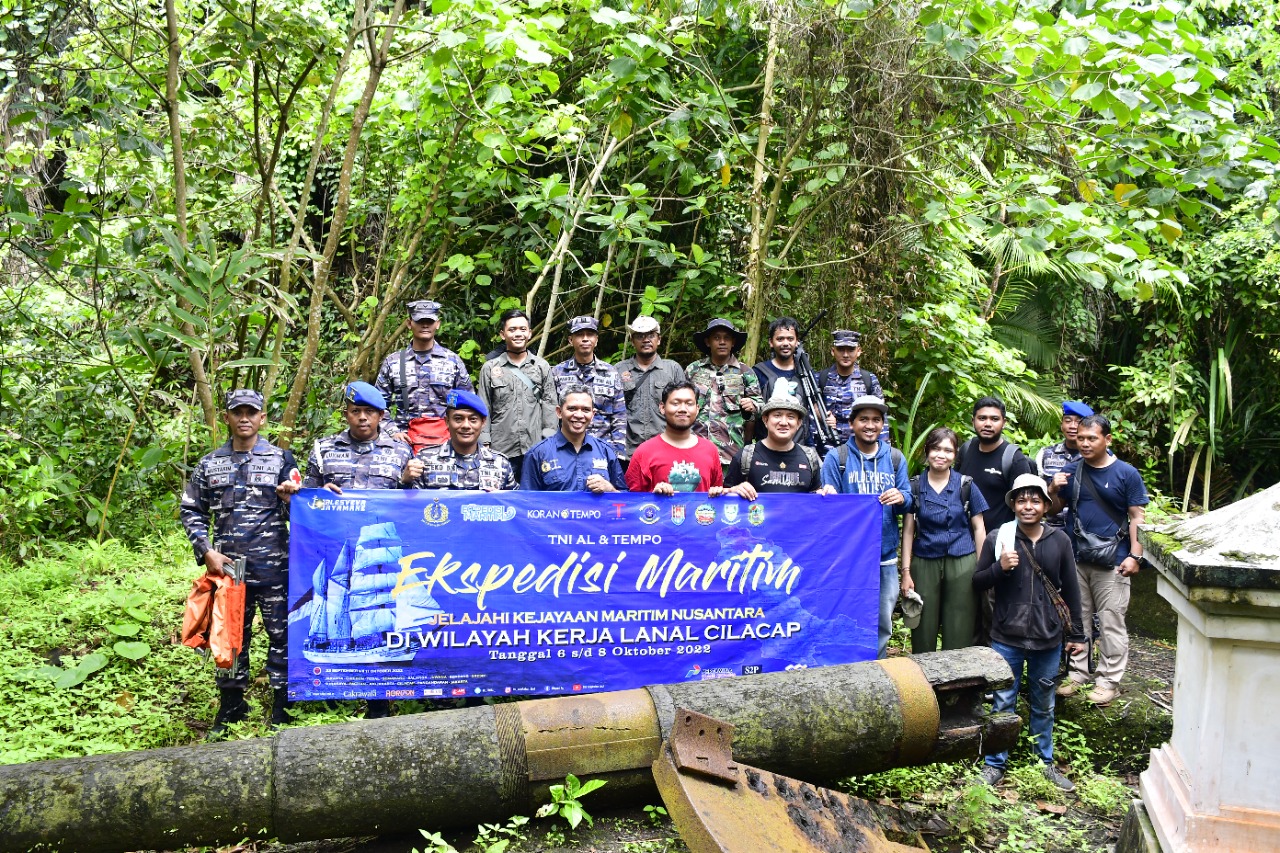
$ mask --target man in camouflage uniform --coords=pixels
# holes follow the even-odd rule
[[[598,321],[592,316],[579,316],[571,319],[569,325],[570,340],[573,348],[573,357],[552,368],[556,399],[560,398],[569,387],[581,384],[592,389],[595,413],[589,434],[608,442],[619,456],[626,456],[627,424],[627,409],[621,378],[616,368],[596,358],[595,351],[598,341]]]
[[[455,390],[450,392],[446,400],[446,420],[449,431],[449,440],[441,445],[424,448],[415,459],[423,466],[411,484],[412,488],[495,491],[516,489],[516,482],[510,463],[504,456],[480,444],[480,439],[489,411],[478,395],[468,391]]]
[[[506,348],[493,359],[485,362],[480,371],[478,386],[479,395],[491,413],[481,437],[481,442],[508,458],[519,480],[524,456],[534,445],[556,432],[559,423],[556,414],[556,384],[551,378],[551,366],[542,358],[527,351],[532,329],[527,314],[519,309],[511,309],[501,314],[499,332]]]
[[[860,368],[857,363],[861,354],[860,333],[850,330],[836,330],[833,334],[832,354],[834,363],[820,372],[817,377],[817,383],[823,395],[828,412],[828,424],[834,429],[839,440],[838,446],[848,441],[851,434],[852,403],[858,398],[867,395],[884,398],[883,390],[875,375]],[[880,439],[888,440],[887,428]]]
[[[436,340],[441,304],[428,300],[408,302],[408,325],[412,333],[411,346],[386,356],[373,383],[387,401],[396,407],[396,417],[382,428],[393,437],[409,441],[409,434],[418,435],[422,430],[422,438],[414,440],[415,449],[427,443],[439,443],[444,440],[445,428],[443,423],[446,395],[451,389],[474,390],[467,369],[461,358]],[[414,425],[414,431],[410,430],[410,423],[425,418]]]
[[[373,386],[364,382],[353,382],[346,386],[344,415],[348,428],[342,432],[316,441],[309,456],[303,488],[323,488],[342,496],[343,488],[360,489],[396,489],[406,485],[420,473],[421,467],[407,444],[394,440],[379,430],[387,407],[384,396]],[[391,715],[391,701],[370,699],[367,704],[365,718],[383,718]]]
[[[689,365],[685,370],[688,379],[697,389],[699,410],[693,432],[712,441],[718,450],[722,466],[729,464],[744,444],[745,427],[761,409],[763,405],[758,378],[752,370],[737,359],[735,354],[747,340],[746,333],[738,331],[728,319],[717,318],[710,321],[704,330],[694,335],[695,345],[708,356]]]
[[[210,736],[222,735],[229,724],[244,720],[249,710],[243,695],[248,683],[250,632],[255,606],[263,620],[269,642],[266,670],[273,693],[271,721],[274,726],[286,722],[287,692],[287,605],[286,594],[288,547],[287,513],[289,496],[298,491],[300,478],[291,452],[272,445],[258,435],[266,419],[262,393],[241,389],[226,394],[224,420],[230,431],[229,441],[199,461],[182,495],[180,516],[198,562],[212,575],[223,575],[228,565],[245,558],[246,597],[243,643],[235,678],[219,674],[220,704]]]
[[[1062,416],[1060,425],[1063,441],[1043,448],[1035,455],[1033,472],[1037,471],[1047,483],[1052,484],[1054,477],[1072,463],[1078,463],[1081,458],[1081,454],[1077,441],[1077,431],[1082,419],[1095,414],[1091,407],[1081,401],[1067,401],[1062,404]],[[1067,521],[1068,509],[1065,505],[1059,513],[1045,515],[1044,524],[1064,530]]]
[[[373,386],[363,382],[353,382],[348,385],[344,393],[345,404],[344,415],[348,428],[342,432],[316,441],[309,457],[302,487],[307,488],[325,488],[341,496],[343,488],[364,489],[396,489],[413,479],[407,468],[414,456],[406,443],[393,440],[379,431],[386,408],[385,398]]]

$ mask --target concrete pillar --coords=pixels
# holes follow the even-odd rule
[[[1248,499],[1164,529],[1142,531],[1140,537],[1159,572],[1158,593],[1170,602],[1178,616],[1177,660],[1173,702],[1172,740],[1152,752],[1150,766],[1140,777],[1140,794],[1154,837],[1128,849],[1151,850],[1155,843],[1163,853],[1187,853],[1280,851],[1280,611],[1280,488],[1280,484]],[[1144,822],[1132,819],[1135,828]]]

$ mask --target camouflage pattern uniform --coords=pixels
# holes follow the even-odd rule
[[[218,687],[245,689],[248,684],[250,630],[254,608],[258,608],[268,635],[269,644],[266,671],[273,689],[287,686],[287,605],[286,594],[288,550],[287,503],[276,496],[276,486],[288,480],[295,467],[293,453],[275,446],[259,437],[252,451],[235,452],[230,441],[200,460],[183,492],[180,515],[198,563],[203,569],[205,553],[214,549],[231,558],[246,557],[246,600],[243,645],[236,679],[218,675]],[[212,513],[212,540],[209,532]]]
[[[595,408],[593,420],[588,433],[610,444],[618,455],[626,457],[627,421],[627,412],[622,380],[616,368],[597,358],[587,365],[580,365],[573,357],[553,367],[551,374],[555,383],[557,401],[567,388],[581,383],[591,389]]]
[[[380,367],[374,385],[384,396],[388,404],[396,407],[394,425],[402,432],[414,417],[445,418],[445,397],[450,389],[474,390],[465,365],[459,356],[436,341],[430,351],[418,352],[409,347],[388,355]],[[406,393],[402,393],[401,372],[403,358]],[[383,431],[393,422],[388,418],[383,421]]]
[[[745,424],[754,416],[743,412],[741,404],[743,399],[750,399],[755,405],[757,414],[764,406],[758,376],[734,356],[724,366],[716,367],[709,358],[695,361],[685,369],[686,377],[697,387],[699,412],[692,431],[716,444],[723,465],[728,465],[743,446]]]
[[[370,441],[358,442],[351,438],[349,429],[338,434],[316,441],[307,463],[306,475],[302,484],[302,488],[319,488],[331,483],[342,489],[393,489],[401,487],[400,476],[406,463],[413,458],[412,450],[404,443],[392,440],[380,434]]]
[[[543,439],[555,433],[560,426],[555,411],[557,403],[556,385],[551,379],[551,366],[543,359],[531,353],[519,365],[513,364],[505,350],[500,355],[484,364],[480,371],[478,392],[491,413],[482,432],[481,442],[492,444],[493,449],[510,459],[524,455]]]
[[[450,441],[443,444],[425,448],[418,453],[417,459],[423,463],[423,472],[410,486],[416,489],[481,490],[486,491],[515,490],[516,482],[513,470],[507,458],[485,446],[480,446],[475,454],[468,456],[458,455]]]
[[[817,381],[823,395],[828,411],[835,417],[836,423],[834,430],[841,443],[847,442],[851,435],[851,418],[853,401],[861,396],[870,395],[883,399],[884,395],[880,383],[873,373],[865,372],[869,385],[862,380],[864,372],[855,364],[852,374],[847,377],[841,377],[834,366],[829,367],[818,374]]]

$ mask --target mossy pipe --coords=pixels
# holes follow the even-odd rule
[[[556,698],[284,731],[271,738],[0,767],[0,850],[54,848],[92,853],[234,842],[246,837],[272,837],[292,841],[469,825],[530,811],[545,798],[546,787],[570,773],[609,779],[599,801],[638,801],[655,796],[649,769],[671,727],[676,707],[685,707],[735,724],[734,756],[739,761],[820,784],[892,767],[963,758],[1011,747],[1020,725],[1016,715],[985,715],[977,708],[982,693],[1008,683],[1012,674],[1002,658],[990,649],[974,648],[912,658]]]

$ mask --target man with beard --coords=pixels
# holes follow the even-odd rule
[[[764,405],[757,376],[734,356],[748,337],[725,318],[717,318],[710,321],[705,329],[693,336],[694,343],[708,357],[691,363],[685,370],[687,378],[696,387],[698,412],[694,430],[697,434],[710,440],[717,448],[722,465],[727,465],[744,444],[745,427]]]
[[[591,389],[594,405],[594,416],[590,433],[609,443],[618,455],[626,455],[627,409],[621,380],[617,369],[596,357],[599,323],[594,317],[585,315],[572,318],[569,323],[569,335],[573,353],[572,357],[552,368],[551,374],[555,384],[557,400],[571,385],[584,385]]]
[[[481,367],[477,391],[491,414],[480,441],[508,458],[519,481],[524,455],[538,442],[556,431],[556,386],[551,377],[551,366],[543,359],[527,350],[532,331],[527,314],[519,309],[509,309],[500,316],[499,332],[506,349]]]
[[[409,317],[406,322],[412,333],[411,346],[388,355],[381,365],[374,384],[383,397],[397,407],[395,419],[386,423],[384,430],[409,443],[416,450],[445,441],[448,432],[444,423],[445,397],[451,389],[474,390],[466,368],[459,356],[436,341],[441,305],[432,300],[417,300],[407,304]]]
[[[344,413],[347,429],[333,436],[317,440],[308,459],[306,474],[301,485],[305,488],[324,488],[340,496],[344,488],[359,489],[396,489],[408,484],[421,472],[421,463],[414,458],[411,449],[406,443],[393,440],[379,429],[386,410],[385,398],[376,388],[366,382],[352,382],[344,391],[345,404]],[[371,719],[391,716],[390,700],[369,699],[364,717]]]
[[[516,488],[514,473],[507,458],[479,443],[489,411],[478,395],[468,391],[454,390],[446,397],[446,420],[450,440],[440,445],[424,448],[416,457],[422,468],[411,484],[413,488],[488,491],[512,490]]]
[[[588,433],[594,414],[594,404],[590,389],[583,385],[574,385],[566,389],[556,410],[560,423],[559,431],[536,445],[525,457],[521,488],[528,491],[590,491],[597,494],[627,490],[622,467],[611,445]]]
[[[789,384],[786,393],[795,397],[797,390],[796,367],[795,354],[798,342],[798,321],[791,317],[783,316],[772,321],[768,329],[768,337],[773,358],[757,363],[753,368],[759,382],[762,397],[767,400],[773,396],[775,387],[779,380],[786,380]]]
[[[657,352],[662,340],[660,325],[654,317],[640,316],[627,327],[636,355],[620,362],[616,367],[621,377],[627,411],[627,431],[625,458],[629,458],[640,444],[660,433],[664,427],[658,405],[663,388],[672,382],[683,382],[686,377],[683,368],[675,361],[658,357]]]
[[[734,458],[725,472],[726,491],[750,501],[755,501],[759,493],[804,493],[817,491],[821,486],[821,463],[816,450],[806,445],[796,445],[795,438],[804,421],[806,409],[795,397],[781,393],[781,388],[764,404],[760,421],[767,432],[763,439],[746,445]]]
[[[1014,519],[1013,511],[1003,499],[1019,475],[1032,472],[1030,462],[1018,447],[1004,439],[1002,433],[1007,421],[1005,405],[998,397],[988,396],[976,401],[973,411],[973,425],[976,435],[958,449],[955,468],[962,474],[970,476],[981,492],[989,508],[983,515],[985,530],[991,531]]]
[[[1034,463],[1041,477],[1049,484],[1069,464],[1079,461],[1080,455],[1076,439],[1078,426],[1082,418],[1094,415],[1093,410],[1086,404],[1076,401],[1067,401],[1062,404],[1062,415],[1060,427],[1063,440],[1059,443],[1042,448],[1036,455]],[[1061,512],[1046,516],[1045,523],[1053,527],[1061,529],[1065,527],[1067,511],[1065,506]]]
[[[996,530],[1002,525],[1015,520],[1013,510],[1003,499],[1018,476],[1032,472],[1031,463],[1018,447],[1005,440],[1002,435],[1006,420],[1006,405],[997,397],[989,396],[978,399],[974,404],[973,425],[976,435],[958,449],[955,467],[962,475],[970,476],[989,507],[983,514],[984,528],[988,531]],[[980,643],[986,645],[989,641],[994,598],[989,588],[981,595],[978,634]]]
[[[649,492],[668,496],[679,492],[707,492],[712,498],[723,493],[723,474],[719,453],[712,442],[694,433],[693,428],[699,412],[697,389],[690,380],[667,385],[662,394],[661,410],[665,423],[663,432],[641,444],[632,458],[626,473],[627,485],[632,492]]]

